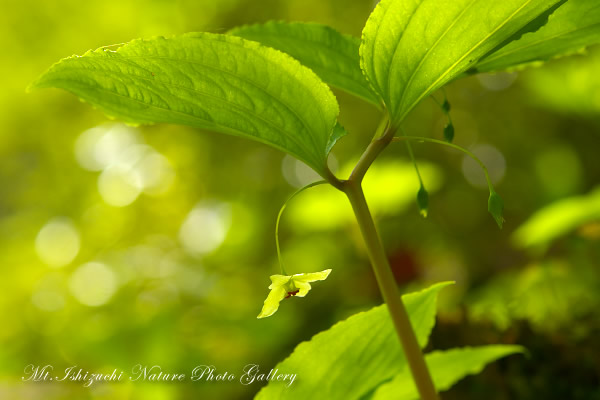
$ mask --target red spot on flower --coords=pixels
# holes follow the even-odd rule
[[[284,298],[290,298],[288,297],[295,296],[298,292],[299,294],[299,290],[294,290],[296,291],[288,292],[287,291],[287,296]]]

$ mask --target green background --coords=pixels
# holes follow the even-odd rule
[[[327,281],[317,282],[307,298],[286,301],[272,318],[257,320],[271,275],[278,272],[273,232],[278,209],[296,188],[316,178],[305,165],[258,143],[183,127],[163,125],[134,128],[117,124],[65,92],[48,90],[25,94],[25,88],[58,59],[134,38],[198,31],[223,33],[235,26],[275,19],[320,22],[357,37],[373,6],[370,2],[328,1],[67,1],[8,1],[0,15],[2,49],[0,107],[0,293],[0,398],[169,399],[203,398],[244,399],[259,391],[259,384],[219,383],[152,384],[124,383],[83,388],[81,383],[22,383],[25,365],[54,365],[56,371],[75,365],[91,372],[129,371],[139,363],[189,375],[195,365],[210,364],[238,375],[246,364],[258,364],[267,372],[299,343],[337,321],[381,302],[359,233],[343,197],[330,188],[315,188],[293,200],[282,220],[281,241],[287,271],[294,273],[334,269]],[[513,356],[488,367],[480,377],[468,378],[445,395],[443,399],[566,399],[600,398],[598,332],[600,233],[600,196],[592,192],[600,182],[599,144],[600,126],[600,49],[590,49],[589,54],[554,61],[545,66],[516,73],[470,77],[448,85],[457,144],[470,148],[485,161],[505,202],[505,227],[501,232],[487,212],[487,191],[478,170],[460,154],[431,144],[413,145],[431,195],[429,218],[421,219],[415,203],[417,183],[401,142],[388,149],[368,175],[367,190],[398,282],[406,292],[444,279],[458,282],[441,293],[439,318],[430,348],[443,349],[459,346],[497,343],[524,344],[531,357]],[[330,163],[342,178],[371,138],[380,117],[374,107],[336,91],[341,110],[341,122],[350,133],[334,148]],[[440,138],[446,119],[432,100],[426,100],[411,113],[405,126],[408,134]],[[512,233],[537,211],[558,202],[562,206],[518,237]]]

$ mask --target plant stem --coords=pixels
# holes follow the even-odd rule
[[[394,131],[388,128],[382,136],[373,140],[369,145],[357,163],[349,179],[358,183],[359,185],[369,168],[381,152],[387,147],[394,137]]]
[[[392,140],[394,142],[405,141],[410,142],[408,141],[426,142],[438,144],[449,147],[453,148],[464,153],[470,157],[479,164],[483,171],[489,188],[490,192],[494,192],[494,190],[490,176],[488,170],[485,165],[475,154],[468,150],[462,147],[455,144],[431,138],[423,137],[409,136],[403,135],[405,136],[393,137]]]
[[[282,215],[287,205],[292,199],[305,190],[315,186],[328,183],[328,181],[323,180],[321,181],[313,182],[299,189],[295,192],[288,198],[280,209],[277,217],[275,231],[275,238],[277,254],[281,273],[282,275],[289,276],[285,269],[281,253],[279,239],[279,228]]]
[[[420,396],[421,400],[440,400],[436,391],[407,313],[403,303],[385,252],[366,202],[360,181],[351,179],[344,183],[344,190],[352,206],[367,248],[368,255],[372,265],[382,296],[388,307],[394,326],[399,337],[415,383]],[[363,158],[370,164],[375,157],[384,147],[375,147],[376,155],[372,158],[368,156]],[[359,174],[359,179],[365,174]]]

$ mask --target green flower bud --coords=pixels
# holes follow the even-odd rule
[[[429,196],[428,193],[424,187],[422,185],[417,194],[417,202],[419,209],[421,215],[425,218],[427,217],[428,213]]]
[[[444,132],[443,132],[445,140],[449,143],[450,143],[453,141],[454,135],[454,128],[452,122],[449,122],[444,128]]]
[[[447,99],[444,99],[444,101],[441,107],[442,109],[446,114],[450,112],[451,108],[451,106]]]
[[[488,210],[495,220],[501,229],[504,221],[505,221],[503,217],[503,210],[504,206],[502,198],[494,191],[492,190],[489,197],[488,202]]]

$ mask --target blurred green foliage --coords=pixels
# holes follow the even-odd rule
[[[26,364],[54,364],[59,370],[75,364],[90,371],[129,370],[135,364],[161,365],[165,370],[187,372],[198,364],[213,364],[221,370],[238,371],[251,362],[269,369],[298,343],[358,310],[364,310],[381,302],[357,229],[332,189],[316,188],[296,198],[281,223],[282,253],[289,273],[335,269],[331,277],[304,299],[283,302],[278,314],[266,320],[255,319],[267,292],[268,276],[278,271],[273,235],[277,210],[295,189],[313,179],[303,165],[260,144],[183,127],[162,125],[133,128],[106,120],[101,114],[59,90],[25,94],[25,88],[56,59],[133,38],[198,31],[224,32],[237,25],[275,19],[319,22],[357,36],[373,5],[369,2],[298,0],[253,2],[248,0],[206,1],[59,1],[48,3],[26,0],[6,4],[0,18],[3,49],[0,140],[0,268],[0,398],[183,399],[192,397],[247,399],[260,387],[219,383],[98,385],[22,383],[21,377]],[[477,167],[454,150],[425,144],[413,145],[429,194],[429,217],[423,220],[414,201],[418,185],[403,145],[391,146],[366,178],[376,183],[367,195],[378,213],[379,225],[397,280],[408,289],[447,279],[458,283],[441,295],[439,333],[454,328],[454,335],[433,335],[433,348],[502,342],[532,344],[530,360],[510,359],[489,371],[475,387],[469,380],[449,392],[447,398],[473,398],[493,391],[497,399],[588,399],[597,394],[597,364],[585,357],[600,351],[592,339],[600,331],[597,288],[600,232],[597,214],[582,219],[578,202],[571,211],[560,208],[591,192],[600,182],[599,144],[600,110],[597,106],[599,48],[591,48],[587,56],[576,56],[518,73],[475,76],[452,83],[447,89],[456,142],[483,158],[505,203],[505,230],[499,231],[486,212],[487,192]],[[340,177],[369,141],[379,120],[376,108],[336,91],[341,108],[341,122],[350,132],[335,148],[330,163],[337,164]],[[522,250],[511,241],[511,232],[549,205],[567,228],[552,236],[542,224],[523,240],[545,234],[543,251]],[[447,118],[433,101],[425,101],[412,112],[404,126],[408,134],[441,138]],[[497,324],[482,331],[481,325],[491,320]],[[493,308],[476,316],[483,303]],[[533,393],[523,381],[541,389]],[[566,367],[576,369],[572,374],[561,374]]]

